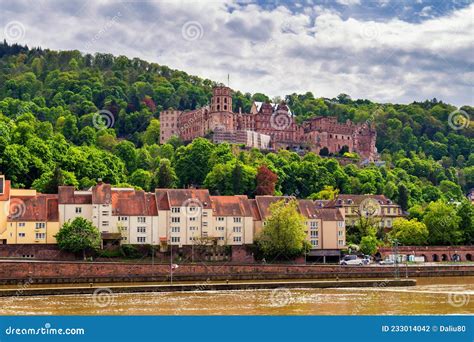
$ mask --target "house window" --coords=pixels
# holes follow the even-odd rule
[[[145,223],[146,221],[146,217],[140,216],[138,217],[137,218],[137,222],[140,223]]]
[[[208,222],[203,222],[203,227],[207,227],[208,226]]]
[[[204,211],[203,214],[202,212],[203,217],[207,217],[208,215],[208,213]]]
[[[179,223],[180,222],[180,218],[178,217],[172,217],[171,220],[173,223]]]
[[[171,230],[173,233],[179,233],[180,231],[180,227],[172,227]]]
[[[122,236],[122,240],[128,240],[128,238],[124,236]]]
[[[310,231],[310,236],[313,237],[319,237],[318,231]]]
[[[17,226],[21,227],[25,227],[25,222],[21,222],[17,224],[19,225]]]
[[[339,231],[338,234],[339,237],[341,237],[345,234],[343,234],[344,232],[343,231]]]
[[[216,226],[216,230],[224,231],[224,227],[222,226],[218,226],[217,228]]]
[[[123,216],[119,216],[118,220],[121,221],[127,221],[128,219],[128,217]]]
[[[239,236],[235,236],[234,238],[233,236],[233,241],[236,242],[241,242],[241,237]]]
[[[310,228],[314,229],[312,228],[317,228],[318,226],[318,222],[314,221],[310,222]]]
[[[178,207],[172,207],[171,210],[172,213],[180,213],[180,208]]]
[[[102,226],[106,227],[109,226],[109,221],[102,221]]]
[[[233,232],[236,233],[241,233],[241,227],[233,227]]]
[[[218,240],[223,241],[224,239],[224,237],[218,237]]]
[[[41,229],[45,228],[45,223],[43,222],[37,222],[35,225],[35,229]]]
[[[189,220],[192,221],[196,221],[196,217],[190,217]]]
[[[223,222],[224,221],[224,217],[218,217],[217,219],[218,221]]]
[[[146,227],[137,227],[137,233],[146,233]]]
[[[78,214],[82,213],[82,208],[80,207],[76,207],[75,210],[76,214]]]
[[[190,230],[195,231],[193,230],[197,230],[197,227],[195,226],[190,226],[189,229]]]
[[[344,240],[341,239],[339,240],[338,241],[339,246],[343,246],[344,244]]]
[[[202,236],[204,237],[208,237],[208,232],[202,232]]]
[[[175,243],[179,243],[180,241],[180,237],[171,237],[171,242]]]
[[[337,226],[340,228],[344,227],[344,221],[338,221]]]
[[[241,221],[241,217],[234,217],[233,219],[234,223],[240,223]]]
[[[107,211],[102,211],[102,216],[108,216],[109,212]]]
[[[140,243],[145,243],[146,241],[146,237],[137,237],[137,242]]]
[[[18,236],[21,237],[25,237],[25,233],[18,233]]]
[[[45,233],[35,233],[35,239],[45,239],[46,235]]]
[[[387,227],[391,227],[392,225],[392,224],[391,220],[387,220]]]
[[[319,240],[317,239],[312,239],[311,241],[311,245],[315,247],[317,247],[319,244]]]

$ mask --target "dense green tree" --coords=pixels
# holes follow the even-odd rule
[[[151,191],[152,175],[151,171],[147,171],[142,169],[136,169],[129,177],[129,183],[142,189],[146,191]]]
[[[86,251],[94,251],[100,248],[101,242],[100,233],[97,227],[93,226],[93,223],[81,217],[77,217],[72,221],[65,222],[58,232],[55,236],[59,248],[68,251],[76,253],[82,252],[84,260],[86,259]]]
[[[423,222],[427,227],[429,231],[429,243],[433,245],[455,245],[461,243],[463,238],[463,233],[459,228],[459,224],[461,219],[457,214],[456,209],[451,205],[447,204],[440,200],[439,201],[430,203],[427,207],[423,218]]]
[[[161,159],[159,164],[158,171],[155,177],[155,183],[158,188],[172,188],[176,187],[178,181],[174,169],[173,169],[169,160],[165,158]]]
[[[305,222],[305,218],[298,212],[296,200],[286,202],[282,200],[271,204],[270,207],[270,216],[268,217],[261,233],[256,240],[256,244],[266,258],[271,259],[280,259],[293,258],[303,254],[308,248],[305,231],[306,227]]]
[[[391,239],[397,239],[401,245],[423,245],[427,244],[429,232],[427,227],[423,222],[419,222],[417,219],[407,220],[402,218],[398,218],[393,221],[393,225],[392,229],[389,234]]]

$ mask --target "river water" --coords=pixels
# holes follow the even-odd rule
[[[367,315],[474,314],[474,277],[442,277],[438,278],[419,278],[416,287],[392,287],[328,289],[292,289],[217,291],[203,291],[185,292],[114,294],[105,287],[95,295],[72,295],[0,298],[0,315]]]

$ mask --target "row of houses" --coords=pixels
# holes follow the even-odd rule
[[[153,194],[131,188],[115,188],[108,184],[100,182],[87,191],[79,191],[70,186],[60,186],[57,194],[42,194],[32,190],[11,188],[10,182],[0,175],[0,206],[5,209],[0,212],[0,244],[56,244],[55,236],[64,223],[77,217],[82,217],[92,222],[100,230],[104,244],[148,244],[164,246],[171,245],[181,247],[210,243],[235,246],[252,244],[265,225],[266,221],[270,215],[270,205],[278,201],[294,199],[289,196],[257,196],[253,200],[244,195],[228,196],[210,196],[208,189],[157,189]],[[381,208],[377,213],[386,227],[390,227],[392,219],[401,215],[400,208],[382,196],[341,195],[333,201],[298,200],[298,209],[306,219],[307,237],[312,247],[314,255],[322,254],[327,255],[331,252],[337,253],[346,247],[346,226],[360,214],[361,203],[365,200],[376,201]]]

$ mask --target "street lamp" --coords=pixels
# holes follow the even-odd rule
[[[392,253],[394,254],[395,260],[395,278],[398,279],[400,278],[399,266],[398,253],[399,240],[397,239],[393,239],[391,240],[390,240],[392,244]]]

